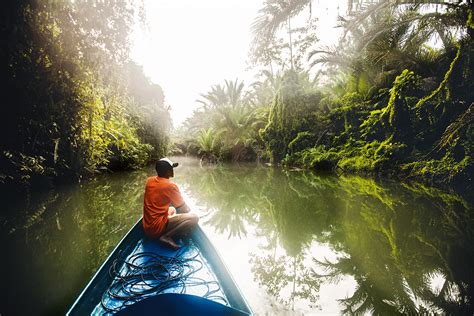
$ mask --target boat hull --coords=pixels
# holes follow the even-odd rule
[[[199,296],[203,296],[215,301],[211,304],[222,304],[238,313],[251,314],[251,310],[216,250],[200,226],[194,229],[189,239],[185,240],[186,245],[180,250],[176,251],[165,247],[156,241],[148,239],[144,235],[140,219],[119,243],[87,285],[69,310],[67,315],[101,314],[123,310],[127,306],[145,299],[152,301],[151,297],[163,294],[173,300],[180,299],[179,296],[169,294],[184,293]],[[154,288],[150,288],[150,282],[145,282],[147,288],[143,297],[138,296],[131,300],[116,299],[123,296],[123,292],[117,291],[110,295],[111,289],[122,288],[116,283],[124,280],[130,265],[122,263],[135,257],[145,254],[152,257],[173,258],[179,256],[185,259],[188,266],[192,267],[198,265],[197,272],[187,273],[194,281],[186,286],[186,282],[177,282],[163,290],[163,287],[155,286],[161,290],[153,293]],[[135,293],[137,288],[143,288],[143,284],[134,284],[131,293]],[[194,300],[183,297],[182,306]],[[133,262],[134,266],[140,260],[149,260],[141,256]],[[203,309],[205,304],[196,304],[196,309],[201,305]],[[162,297],[158,300],[166,300],[166,297]],[[196,298],[196,303],[201,300]],[[148,262],[142,262],[145,266]],[[213,286],[211,291],[209,285]]]

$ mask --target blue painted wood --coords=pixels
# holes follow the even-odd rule
[[[229,316],[247,316],[249,314],[219,303],[196,296],[187,294],[166,293],[147,298],[132,305],[116,313],[117,316],[137,316],[148,315],[152,312],[153,315],[193,316],[220,316],[224,315]]]
[[[151,250],[162,255],[172,255],[175,251],[164,248],[158,245],[153,245],[154,241],[151,241],[144,236],[142,225],[140,219],[119,243],[95,274],[66,314],[68,315],[90,315],[100,302],[102,295],[113,282],[113,277],[108,273],[115,260],[124,260],[133,252],[145,247],[147,251]],[[231,276],[222,260],[201,227],[198,226],[193,232],[191,238],[193,243],[199,250],[206,264],[211,267],[212,273],[216,276],[222,290],[229,303],[229,306],[245,313],[251,314],[251,309]]]

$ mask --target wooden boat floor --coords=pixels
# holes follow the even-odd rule
[[[161,293],[185,293],[207,298],[216,302],[229,306],[228,300],[220,286],[217,278],[203,254],[190,238],[184,239],[179,242],[183,246],[178,250],[171,249],[154,240],[146,238],[141,238],[134,249],[127,257],[126,261],[130,261],[130,258],[135,258],[133,263],[139,265],[148,263],[148,261],[152,261],[150,256],[145,256],[141,257],[141,254],[147,254],[163,256],[170,258],[178,257],[182,259],[194,258],[196,260],[191,260],[187,261],[186,269],[192,269],[193,271],[185,281],[184,283],[179,281],[176,282],[162,291],[158,290]],[[120,310],[124,305],[129,305],[143,299],[158,294],[150,292],[144,296],[138,297],[128,302],[121,299],[117,299],[105,294],[101,304],[100,300],[92,313],[94,315],[102,315],[108,312],[103,306],[103,303],[109,310]],[[141,281],[133,285],[133,291],[140,291],[149,289],[155,287],[159,287],[159,282],[157,282],[150,287],[150,281]],[[120,271],[120,275],[125,275],[127,271],[127,266],[123,261],[119,261],[116,266],[116,270]],[[112,285],[119,283],[117,278],[114,278]]]

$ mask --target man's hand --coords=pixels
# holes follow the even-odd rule
[[[181,207],[177,208],[176,209],[178,213],[186,213],[190,212],[191,209],[190,208],[185,202]]]
[[[176,213],[176,209],[173,207],[169,207],[168,212],[168,217],[171,217],[175,215]]]

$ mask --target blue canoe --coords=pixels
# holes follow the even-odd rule
[[[212,244],[199,225],[189,237],[180,241],[183,246],[178,250],[172,250],[144,236],[141,220],[139,220],[120,242],[89,282],[67,313],[67,315],[102,315],[106,314],[129,315],[249,315],[253,313]]]

